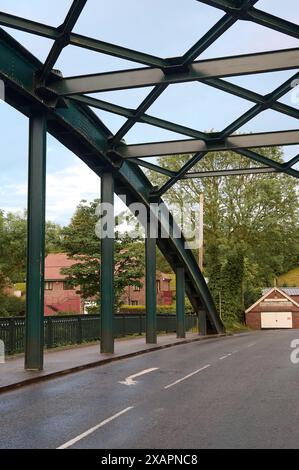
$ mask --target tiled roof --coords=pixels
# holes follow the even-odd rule
[[[299,296],[299,287],[278,287],[278,289],[279,289],[289,296]],[[273,288],[264,288],[262,292],[263,292],[263,295],[270,291]]]

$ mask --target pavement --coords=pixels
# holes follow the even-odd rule
[[[159,335],[157,344],[145,344],[145,338],[141,337],[129,339],[115,339],[115,354],[100,354],[100,344],[84,345],[61,350],[49,350],[45,352],[44,361],[44,369],[41,371],[24,371],[24,357],[8,358],[4,364],[0,364],[0,393],[15,388],[42,381],[51,379],[58,376],[65,375],[76,372],[80,370],[94,367],[111,362],[136,355],[145,353],[162,348],[170,347],[192,341],[197,341],[205,339],[207,337],[201,337],[196,333],[186,333],[186,339],[177,339],[175,334]]]
[[[291,342],[299,337],[299,330],[277,330],[256,332],[192,342],[125,359],[5,393],[0,396],[0,448],[98,449],[216,449],[299,448],[299,365],[291,362],[291,352],[296,360],[298,356]]]

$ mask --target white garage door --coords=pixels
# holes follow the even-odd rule
[[[264,328],[292,328],[292,313],[290,312],[262,312],[261,315],[261,327]]]

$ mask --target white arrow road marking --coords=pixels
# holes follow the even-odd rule
[[[185,380],[202,371],[210,367],[210,364],[208,364],[199,369],[178,380],[164,387],[164,389],[167,389]]]
[[[138,382],[134,380],[135,378],[151,372],[159,369],[157,368],[148,368],[150,369],[146,369],[136,374],[132,375],[128,377],[123,381],[118,382],[121,384],[128,385],[128,386],[137,384]]]
[[[97,430],[98,429],[104,426],[117,418],[122,415],[134,408],[133,406],[130,406],[107,419],[103,421],[97,425],[93,427],[76,437],[62,445],[57,448],[58,449],[65,449],[70,447],[87,436],[91,434]]]

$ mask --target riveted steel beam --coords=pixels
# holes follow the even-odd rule
[[[196,139],[151,143],[128,145],[119,146],[117,150],[124,158],[133,158],[159,156],[175,154],[205,152],[231,150],[244,148],[263,147],[268,147],[286,145],[294,145],[299,144],[299,130],[285,131],[232,135],[222,140],[212,139],[205,141]]]
[[[64,22],[59,29],[59,37],[55,39],[54,43],[39,74],[39,79],[42,81],[46,80],[54,66],[62,50],[65,46],[69,44],[70,38],[70,34],[76,23],[83,9],[86,4],[87,0],[74,0],[69,10]]]
[[[114,353],[114,341],[113,324],[115,303],[114,296],[114,214],[110,214],[108,209],[108,214],[100,213],[103,218],[101,222],[101,353]],[[111,172],[103,172],[101,176],[101,203],[114,209],[114,178]],[[108,225],[105,230],[105,224]]]
[[[69,36],[69,44],[71,45],[116,57],[126,60],[139,63],[150,66],[159,67],[165,67],[168,65],[166,60],[160,58],[152,55],[133,50],[120,46],[108,43],[94,38],[90,38],[76,33],[71,33]],[[34,34],[54,40],[59,39],[61,33],[59,29],[54,27],[2,12],[0,12],[0,24],[14,29],[21,30],[28,33]]]
[[[27,271],[26,282],[27,286],[26,299],[25,349],[25,368],[28,370],[43,370],[44,328],[44,266],[45,244],[45,198],[46,176],[46,139],[47,135],[46,118],[45,113],[32,111],[29,122],[29,160],[28,183],[28,208]]]
[[[71,77],[55,80],[46,87],[50,91],[60,96],[126,89],[151,86],[161,84],[179,83],[217,77],[225,77],[258,73],[291,69],[299,67],[299,48],[283,50],[213,59],[198,61],[191,64],[188,72],[180,72],[169,74],[164,73],[161,69],[151,67],[122,71]]]
[[[146,342],[149,344],[157,344],[157,329],[156,306],[157,299],[156,286],[156,239],[151,233],[151,226],[150,219],[148,219],[146,228],[145,251],[146,287]]]
[[[197,0],[197,1],[222,10],[231,15],[239,19],[244,20],[251,21],[284,34],[295,37],[295,38],[299,38],[299,26],[282,18],[278,17],[264,11],[255,8],[251,5],[246,9],[242,3],[236,3],[232,1],[226,0]]]
[[[178,266],[175,271],[176,277],[176,330],[177,338],[185,338],[186,334],[185,329],[185,276],[184,267]]]
[[[182,179],[189,179],[209,177],[214,177],[233,176],[240,175],[259,174],[279,172],[282,172],[282,170],[278,170],[268,167],[253,167],[249,168],[228,169],[224,170],[204,171],[191,172],[186,174]]]

